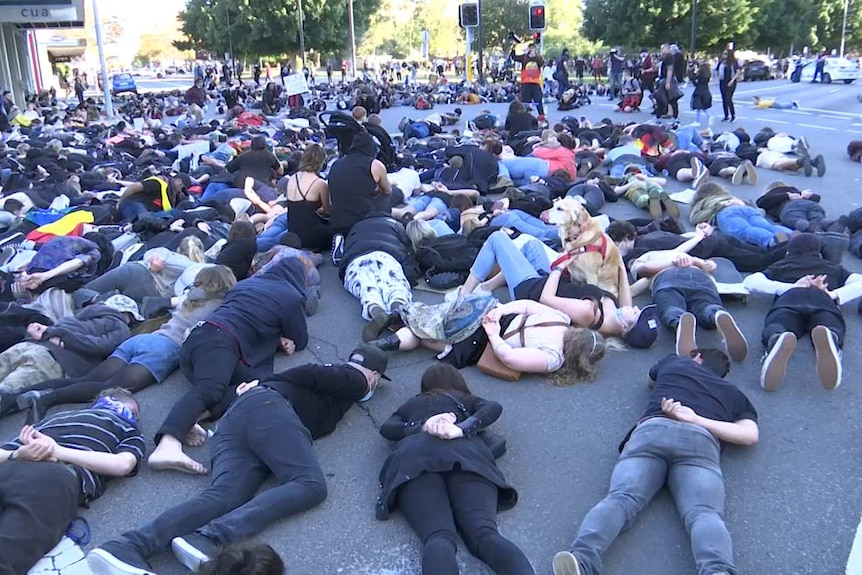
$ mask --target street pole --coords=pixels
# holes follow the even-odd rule
[[[230,68],[233,68],[232,72],[235,73],[235,69],[233,69],[235,67],[233,47],[232,40],[232,29],[230,17],[230,7],[226,3],[226,9],[227,23],[229,38],[229,48],[230,64]]]
[[[464,77],[465,81],[472,82],[473,78],[472,73],[472,49],[471,47],[473,39],[473,27],[465,27],[466,37],[465,60],[465,70]]]
[[[477,57],[478,79],[480,83],[484,83],[484,59],[483,57],[484,41],[483,27],[484,28],[482,13],[482,0],[477,0],[477,11],[479,16],[478,29],[478,52]]]
[[[691,35],[690,54],[690,58],[694,57],[696,47],[697,27],[697,0],[692,0],[692,14]]]
[[[307,66],[306,65],[306,54],[304,34],[304,21],[302,5],[302,0],[297,0],[297,4],[299,24],[300,48],[301,52],[302,62],[303,67]]]
[[[845,0],[844,12],[842,30],[841,40],[840,47],[840,57],[844,57],[845,48],[846,32],[848,18],[849,6],[850,0]]]
[[[105,102],[105,110],[106,114],[109,118],[114,116],[113,104],[110,92],[109,82],[103,39],[101,24],[98,9],[98,0],[93,0],[93,15],[95,23],[95,29],[101,69],[103,89],[103,94]]]
[[[354,22],[353,0],[348,0],[348,20],[349,34],[351,49],[351,70],[354,78],[356,78],[356,48]]]

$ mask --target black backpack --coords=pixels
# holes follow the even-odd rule
[[[436,274],[444,272],[469,272],[481,247],[456,234],[452,234],[447,236],[431,239],[425,242],[416,252],[416,259],[421,269],[427,273],[432,270]]]

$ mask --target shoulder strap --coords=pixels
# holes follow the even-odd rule
[[[526,325],[529,316],[524,315],[518,327],[503,334],[501,338],[505,340],[515,334],[519,334],[520,344],[522,348],[525,346],[525,333],[526,329],[536,327],[569,327],[571,323],[567,323],[560,321],[554,321],[542,322],[531,325]]]
[[[295,179],[297,190],[300,195],[304,201],[308,201],[307,198],[307,194],[308,190],[307,189],[304,193],[300,185],[299,175],[299,171],[295,175]]]

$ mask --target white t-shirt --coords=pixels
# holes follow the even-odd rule
[[[786,153],[791,153],[795,145],[795,140],[789,136],[777,135],[769,139],[767,143],[767,149],[771,151]]]
[[[388,177],[391,184],[395,185],[404,193],[405,197],[410,197],[415,191],[421,187],[421,182],[418,172],[409,168],[403,168],[396,172],[388,174]]]

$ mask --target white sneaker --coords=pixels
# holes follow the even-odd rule
[[[761,387],[766,391],[774,391],[779,386],[785,375],[789,360],[797,344],[797,339],[794,333],[789,332],[785,332],[779,335],[772,348],[765,357],[761,372],[760,381]]]
[[[832,390],[836,388],[840,385],[842,377],[842,355],[837,345],[835,334],[824,326],[820,325],[814,328],[811,333],[811,337],[815,348],[816,360],[816,370],[822,385],[828,390]]]
[[[556,554],[553,560],[553,575],[582,575],[579,563],[572,553],[565,551]]]

